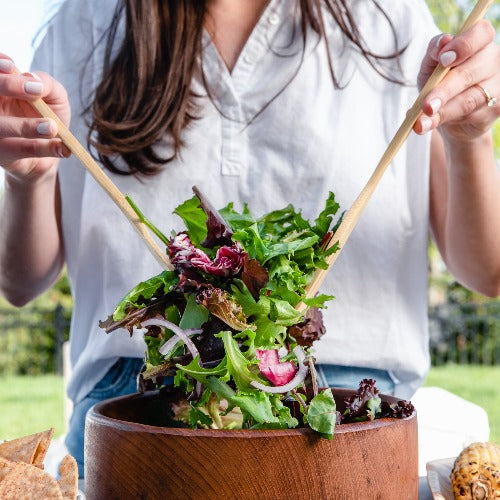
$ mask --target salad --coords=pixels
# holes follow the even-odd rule
[[[174,212],[183,219],[187,230],[166,236],[143,215],[133,202],[128,200],[138,215],[164,243],[174,269],[165,271],[137,285],[122,299],[111,316],[99,324],[108,333],[120,328],[127,328],[131,335],[141,329],[146,345],[144,367],[139,376],[139,386],[142,391],[159,389],[169,401],[170,425],[220,429],[280,429],[306,426],[331,439],[337,422],[366,420],[386,416],[402,417],[411,415],[414,407],[405,401],[392,406],[381,402],[373,379],[362,380],[357,393],[346,400],[346,410],[340,415],[330,388],[319,390],[314,365],[313,345],[325,332],[321,311],[333,296],[323,294],[308,298],[306,289],[317,269],[327,269],[326,257],[339,249],[337,245],[327,247],[342,217],[336,217],[339,207],[333,193],[329,193],[324,208],[312,224],[291,205],[256,218],[246,204],[239,213],[232,203],[217,211],[197,188],[193,186],[194,196],[177,207]]]

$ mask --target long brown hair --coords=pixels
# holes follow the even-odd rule
[[[201,62],[203,25],[206,13],[206,0],[123,0],[118,3],[108,33],[102,80],[96,90],[91,108],[92,114],[88,139],[101,161],[110,171],[125,175],[152,175],[177,156],[183,146],[182,131],[197,115],[197,97],[190,88],[196,70],[203,74]],[[396,35],[391,21],[375,0],[371,0],[386,19],[394,37],[395,49],[391,55],[378,55],[369,50],[365,43],[348,6],[349,0],[298,0],[303,51],[309,28],[326,40],[325,20],[322,12],[325,7],[345,36],[361,53],[378,73],[387,80],[402,83],[401,78],[388,73],[380,62],[386,59],[397,59],[404,49],[398,49]],[[171,155],[161,158],[155,150],[155,145],[167,136],[171,142]],[[125,11],[124,37],[118,52],[114,50],[116,35]],[[333,85],[339,88],[330,53],[328,53],[329,67]],[[116,164],[116,156],[121,156],[127,167],[119,168]],[[206,92],[210,98],[210,91],[205,81]]]

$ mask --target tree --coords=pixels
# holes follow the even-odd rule
[[[466,17],[476,3],[476,0],[427,0],[427,3],[432,13],[437,25],[443,32],[450,33],[456,33],[463,23]],[[493,5],[486,14],[486,18],[490,20],[497,31],[500,26],[500,5]]]

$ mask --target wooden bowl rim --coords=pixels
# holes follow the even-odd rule
[[[157,392],[152,391],[151,393],[137,393],[108,399],[94,405],[89,411],[86,418],[89,422],[101,426],[110,427],[123,432],[128,432],[170,435],[184,437],[239,438],[279,438],[289,436],[320,436],[316,432],[308,428],[264,430],[232,429],[201,429],[166,427],[157,426],[122,420],[108,416],[103,413],[108,405],[134,399],[154,398],[158,396]],[[335,427],[334,435],[349,433],[363,432],[379,428],[401,425],[408,425],[417,415],[416,409],[411,416],[399,419],[395,418],[382,418],[369,421],[340,424]],[[392,403],[401,400],[392,396],[380,394],[381,398]],[[333,392],[342,392],[348,395],[354,392],[348,389],[331,388]]]

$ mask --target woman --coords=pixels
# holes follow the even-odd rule
[[[448,267],[463,284],[492,297],[500,292],[500,179],[493,155],[491,127],[500,111],[492,96],[500,95],[499,52],[490,23],[482,21],[461,36],[438,35],[423,0],[343,1],[216,0],[164,2],[160,0],[111,2],[68,0],[50,25],[32,66],[47,71],[17,76],[7,55],[0,57],[0,163],[6,168],[6,185],[0,221],[0,284],[4,295],[14,304],[21,306],[53,283],[66,261],[75,301],[71,338],[72,377],[68,391],[75,404],[67,445],[82,467],[84,418],[88,407],[100,399],[134,391],[134,381],[144,349],[141,338],[124,333],[107,336],[97,326],[134,284],[157,273],[159,267],[113,204],[72,157],[56,137],[57,125],[34,114],[26,102],[42,96],[67,125],[72,111],[72,131],[83,142],[88,138],[115,182],[161,228],[179,227],[170,211],[190,195],[190,187],[196,183],[215,205],[249,202],[255,212],[263,212],[292,203],[313,219],[331,189],[343,208],[347,209],[360,191],[419,90],[439,61],[452,69],[445,80],[423,100],[423,116],[386,174],[323,288],[338,295],[324,315],[328,332],[316,348],[323,383],[354,385],[364,376],[373,376],[381,390],[409,398],[423,380],[429,366],[426,314],[427,237],[429,226]]]

